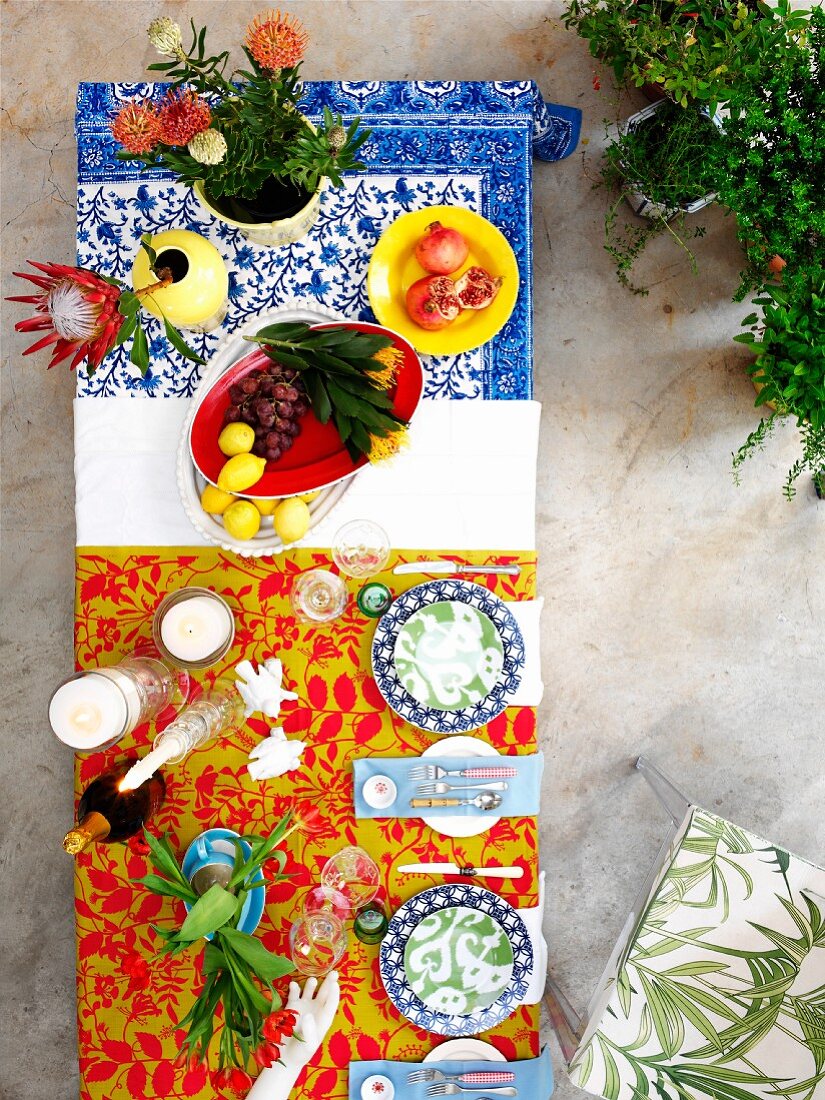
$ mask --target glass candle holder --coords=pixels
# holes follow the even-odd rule
[[[332,548],[332,557],[341,572],[350,577],[361,579],[368,578],[380,572],[386,565],[389,559],[391,546],[387,534],[379,525],[369,520],[361,519],[351,521],[340,528],[334,537]]]
[[[324,570],[311,570],[298,576],[293,585],[290,595],[291,604],[296,617],[306,622],[327,622],[338,618],[345,610],[348,600],[348,592],[346,584],[341,577]]]
[[[210,589],[195,587],[187,587],[168,594],[160,603],[155,612],[152,629],[154,641],[161,653],[170,662],[185,669],[203,669],[211,667],[223,658],[232,646],[235,632],[234,618],[230,607],[221,597]]]
[[[220,678],[212,689],[207,689],[202,696],[187,706],[175,720],[155,737],[152,750],[132,767],[123,779],[122,790],[137,787],[164,765],[179,763],[195,748],[208,744],[224,733],[240,725],[245,717],[243,700],[232,681]]]
[[[321,884],[324,888],[337,891],[345,898],[351,913],[373,899],[378,892],[380,885],[380,875],[378,866],[365,850],[355,846],[348,846],[329,859],[322,869],[320,878]]]
[[[290,955],[297,970],[308,976],[322,977],[332,971],[345,952],[347,944],[347,934],[341,921],[331,913],[314,913],[300,918],[294,922],[290,930]]]
[[[66,680],[54,691],[49,704],[49,721],[55,735],[65,744],[79,752],[92,752],[111,747],[139,724],[156,716],[171,703],[178,688],[177,675],[162,661],[154,657],[133,655],[123,659],[118,665],[77,673]]]

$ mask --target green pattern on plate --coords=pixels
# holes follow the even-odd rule
[[[493,918],[478,910],[457,906],[438,911],[421,920],[409,936],[405,951],[405,971],[410,987],[423,1003],[433,1010],[453,1015],[463,1015],[493,1005],[508,986],[512,975],[514,957],[512,947],[505,932]]]
[[[411,616],[398,633],[394,653],[396,671],[405,689],[423,705],[449,712],[474,705],[484,699],[495,686],[501,674],[504,657],[502,643],[494,624],[485,614],[474,607],[459,601],[441,601],[422,608]]]

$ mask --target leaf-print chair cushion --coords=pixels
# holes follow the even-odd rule
[[[705,810],[690,806],[636,921],[617,946],[592,1002],[580,1043],[568,1069],[573,1082],[589,1092],[614,1100],[825,1100],[825,871]]]

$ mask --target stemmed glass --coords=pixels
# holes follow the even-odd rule
[[[324,866],[320,876],[322,887],[339,892],[343,896],[352,912],[373,899],[379,890],[380,882],[380,874],[378,866],[364,850],[355,846],[348,846],[329,859]]]
[[[330,911],[306,914],[293,923],[289,936],[291,958],[297,970],[306,975],[320,977],[326,975],[334,968],[345,952],[347,941],[347,935],[341,920]]]
[[[298,618],[306,622],[329,622],[339,617],[346,607],[348,598],[347,586],[341,577],[324,570],[311,570],[298,576],[293,585],[290,596],[293,611]]]
[[[369,520],[359,519],[350,522],[341,527],[334,537],[332,548],[332,558],[343,574],[354,578],[363,579],[376,575],[386,566],[390,553],[389,539],[385,531],[377,524]]]

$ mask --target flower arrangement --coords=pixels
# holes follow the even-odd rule
[[[147,252],[152,270],[159,281],[135,292],[120,281],[86,269],[61,264],[29,262],[40,274],[17,272],[13,273],[40,288],[36,294],[12,296],[6,300],[32,304],[35,308],[35,316],[16,323],[15,331],[45,333],[22,354],[27,355],[47,347],[53,348],[49,368],[69,358],[72,371],[85,359],[90,377],[110,351],[134,337],[129,359],[145,375],[149,365],[149,343],[141,319],[141,300],[175,281],[170,269],[157,267],[157,257],[150,244],[151,235],[143,235],[140,246]],[[164,317],[166,338],[184,357],[200,364],[204,362],[186,343],[177,329]]]
[[[338,327],[315,331],[302,322],[268,325],[246,340],[260,344],[268,357],[277,363],[298,373],[315,415],[322,424],[332,421],[354,461],[364,454],[373,463],[393,456],[405,444],[407,423],[392,411],[393,402],[387,392],[394,382],[404,355],[392,345],[391,337]]]
[[[314,832],[319,828],[318,808],[307,803],[286,814],[269,835],[234,838],[237,856],[226,888],[216,883],[199,897],[183,873],[166,837],[158,838],[146,831],[145,838],[155,872],[133,880],[155,894],[181,900],[192,906],[178,929],[153,928],[161,939],[160,954],[175,955],[198,944],[204,937],[211,936],[204,949],[201,967],[205,983],[188,1013],[175,1026],[189,1029],[177,1062],[181,1066],[206,1061],[214,1033],[216,1013],[222,1015],[217,1071],[213,1075],[213,1085],[241,1089],[252,1084],[246,1065],[271,1066],[279,1057],[279,1043],[294,1033],[296,1014],[285,1009],[272,983],[294,969],[290,960],[267,950],[257,938],[237,929],[239,919],[249,891],[288,877],[282,873],[286,857],[278,847],[294,831]],[[242,840],[252,849],[244,859]],[[277,870],[268,871],[267,862],[275,863]]]
[[[169,169],[185,184],[201,182],[210,200],[249,200],[253,213],[265,188],[275,186],[312,195],[326,176],[336,186],[342,186],[342,172],[362,168],[355,155],[370,132],[359,130],[357,117],[345,128],[341,118],[325,110],[323,123],[315,129],[296,108],[301,92],[299,71],[309,37],[299,21],[289,15],[271,11],[257,16],[248,27],[243,49],[251,68],[226,73],[229,52],[205,56],[205,27],[199,30],[191,23],[193,39],[189,51],[184,50],[180,26],[166,16],[153,20],[148,29],[149,40],[159,53],[172,59],[148,67],[165,74],[172,83],[160,103],[147,102],[125,106],[112,121],[112,134],[123,147],[118,157]]]
[[[650,116],[620,131],[618,137],[607,145],[598,183],[619,193],[605,214],[605,249],[615,261],[619,281],[634,293],[647,294],[647,289],[633,284],[631,278],[634,265],[649,242],[661,233],[668,233],[686,251],[695,274],[696,260],[687,242],[705,235],[705,226],[688,227],[685,221],[686,207],[714,191],[716,180],[713,159],[707,154],[723,141],[720,131],[707,115],[696,110],[686,111],[672,103],[664,102],[650,109]],[[641,195],[654,205],[642,221],[620,220],[619,211],[625,196]]]
[[[748,259],[736,297],[738,301],[750,291],[759,291],[775,271],[786,268],[789,274],[825,267],[825,204],[822,191],[825,178],[825,141],[822,132],[825,105],[825,14],[821,8],[812,11],[805,40],[786,51],[766,57],[756,74],[731,89],[725,141],[718,151],[717,173],[719,199],[736,214],[738,236]]]
[[[761,319],[754,311],[741,324],[751,330],[733,338],[758,352],[748,370],[759,392],[755,405],[772,404],[774,408],[770,416],[764,417],[732,458],[735,477],[745,460],[763,447],[778,423],[785,419],[794,418],[799,429],[803,453],[788,472],[784,489],[787,499],[794,497],[796,481],[805,470],[811,472],[820,497],[825,493],[825,268],[816,273],[790,280],[785,286],[768,288],[765,297],[755,299],[753,304],[761,307]]]

